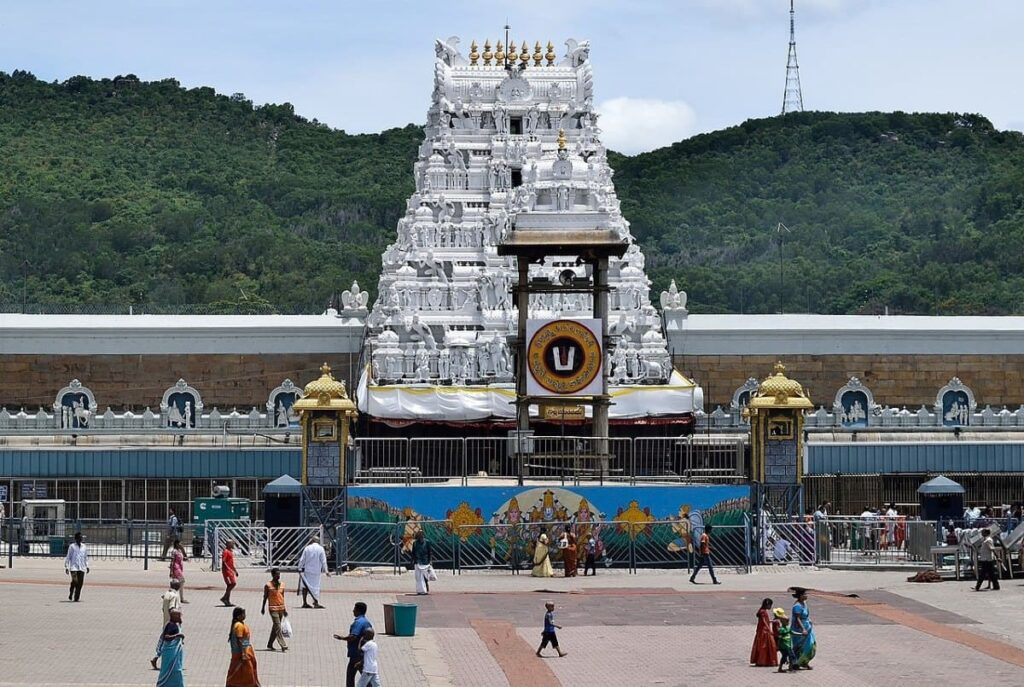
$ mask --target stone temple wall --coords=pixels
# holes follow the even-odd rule
[[[857,377],[873,391],[875,403],[916,410],[922,405],[933,406],[938,390],[956,376],[972,389],[979,407],[990,405],[996,408],[1005,404],[1012,411],[1024,403],[1024,354],[977,355],[855,355],[851,354],[817,355],[676,355],[673,359],[675,368],[701,385],[705,395],[705,409],[709,412],[717,406],[728,408],[735,390],[751,377],[762,379],[770,373],[775,362],[781,359],[786,366],[787,376],[799,380],[816,406],[831,407],[835,393],[853,377]]]
[[[32,411],[42,405],[48,408],[53,404],[56,393],[72,379],[79,379],[93,391],[101,413],[107,408],[158,409],[163,392],[181,377],[200,392],[207,410],[216,407],[225,412],[235,407],[242,411],[257,407],[263,411],[269,392],[288,378],[300,387],[320,374],[319,367],[324,361],[330,365],[336,378],[344,380],[351,394],[354,390],[353,376],[358,381],[358,355],[343,353],[304,353],[300,354],[198,354],[42,355],[21,354],[0,356],[0,406],[12,411],[22,407]]]

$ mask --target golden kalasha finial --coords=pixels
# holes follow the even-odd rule
[[[504,67],[505,54],[502,41],[498,40],[494,57],[495,59],[495,65],[500,67]]]
[[[478,46],[475,40],[472,40],[470,48],[470,54],[469,54],[471,66],[476,66],[479,58]]]
[[[545,58],[547,61],[547,66],[553,66],[556,56],[554,52],[554,47],[551,41],[547,42]]]
[[[490,66],[491,61],[493,57],[493,54],[491,50],[491,45],[489,39],[485,40],[483,58],[485,66]]]
[[[507,51],[507,56],[508,62],[514,66],[517,59],[516,45],[514,40],[510,40]]]
[[[540,66],[542,62],[543,58],[543,54],[540,43],[538,40],[535,44],[534,52],[533,54],[534,66]]]
[[[559,129],[558,140],[558,150],[567,150],[567,141],[565,131],[564,129]]]
[[[528,65],[530,57],[529,47],[526,41],[524,41],[521,48],[520,55],[520,60],[524,69]]]
[[[331,376],[331,368],[325,361],[320,368],[322,375],[327,376]]]

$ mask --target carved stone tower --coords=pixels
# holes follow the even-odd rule
[[[655,393],[612,403],[612,417],[690,417],[702,401],[699,388],[673,371],[658,313],[650,301],[643,254],[634,242],[620,210],[593,106],[593,85],[588,43],[568,39],[566,55],[556,58],[553,43],[504,41],[472,42],[468,56],[460,54],[456,37],[435,43],[434,88],[423,141],[414,168],[416,188],[398,225],[396,241],[384,251],[377,298],[368,317],[365,357],[368,364],[357,394],[359,409],[375,419],[429,422],[510,420],[515,416],[513,385],[516,361],[508,340],[516,333],[518,309],[511,296],[518,279],[514,258],[497,252],[514,222],[567,227],[584,215],[629,245],[623,256],[609,259],[608,374],[612,395],[622,386],[651,385],[673,392],[664,398]],[[529,298],[530,318],[588,317],[593,308],[591,295],[583,293],[536,293]],[[588,277],[589,266],[570,256],[555,256],[529,267],[530,282]]]

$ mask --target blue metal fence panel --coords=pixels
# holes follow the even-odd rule
[[[864,442],[853,444],[808,444],[807,474],[872,474],[950,472],[1024,472],[1024,442],[987,442],[875,443]]]
[[[283,474],[299,475],[301,471],[301,448],[295,447],[267,449],[162,449],[126,450],[50,449],[36,450],[6,449],[0,450],[0,477],[29,478],[100,478],[105,477],[128,478],[184,478],[243,477],[260,478],[277,477]]]

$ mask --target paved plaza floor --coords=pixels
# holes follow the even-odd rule
[[[441,573],[430,597],[411,596],[414,584],[411,573],[361,572],[324,580],[324,610],[300,610],[298,596],[287,595],[294,632],[289,653],[265,651],[270,619],[259,614],[262,586],[267,577],[263,570],[244,570],[233,600],[247,608],[263,687],[282,685],[331,686],[344,685],[344,645],[331,634],[346,634],[354,601],[365,601],[378,632],[383,632],[383,603],[417,603],[418,627],[415,637],[378,636],[382,683],[387,686],[572,687],[614,685],[756,685],[776,683],[862,687],[983,684],[987,687],[1024,684],[1024,580],[1005,581],[1002,591],[975,593],[968,582],[912,584],[899,572],[845,572],[774,568],[743,574],[721,571],[722,585],[689,585],[682,571],[648,571],[635,575],[603,569],[597,577],[539,579],[503,572]],[[67,602],[67,581],[59,559],[15,559],[13,569],[0,569],[0,686],[99,685],[114,687],[156,684],[149,662],[161,623],[160,598],[168,571],[157,561],[145,572],[140,561],[95,561],[79,603]],[[756,609],[765,595],[789,609],[792,602],[785,589],[793,584],[812,588],[810,606],[820,645],[813,672],[782,675],[748,665]],[[217,604],[222,592],[220,574],[203,569],[204,561],[189,561],[185,594],[186,680],[190,687],[223,686],[229,659],[227,638],[231,611]],[[546,600],[555,601],[564,657],[535,658]],[[294,589],[296,574],[284,574],[285,585]]]

